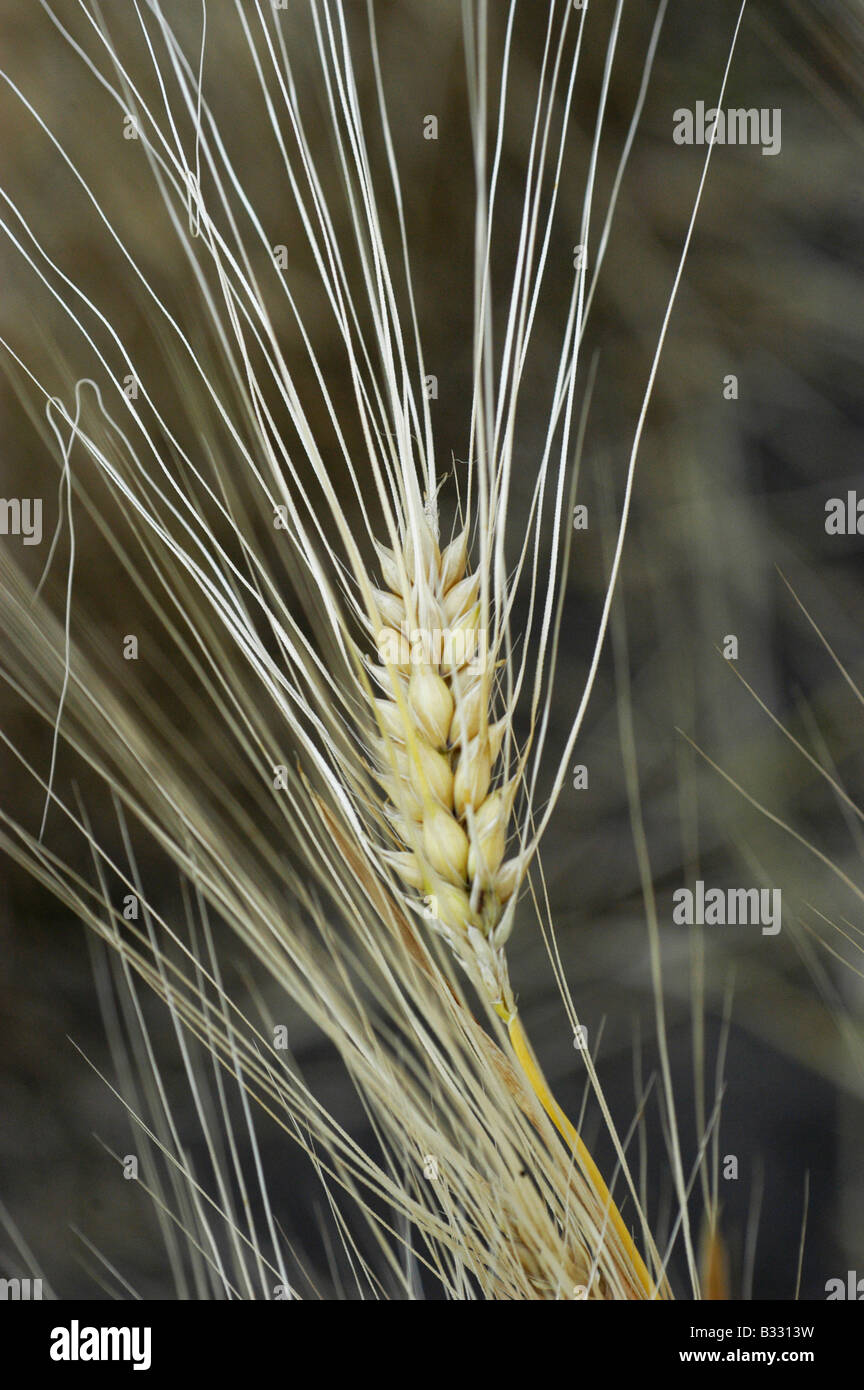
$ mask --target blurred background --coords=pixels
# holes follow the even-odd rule
[[[588,768],[588,789],[566,789],[548,832],[543,859],[564,968],[616,1120],[625,1131],[657,1059],[643,896],[634,847],[621,731],[632,717],[641,805],[660,922],[669,1039],[686,1167],[693,1162],[716,1093],[717,1052],[725,1048],[718,1154],[737,1158],[737,1176],[718,1183],[733,1297],[793,1298],[808,1183],[801,1298],[824,1298],[826,1281],[864,1267],[860,952],[861,825],[780,726],[835,772],[854,803],[864,802],[864,709],[853,684],[864,676],[862,539],[825,533],[825,503],[859,486],[862,416],[862,10],[847,3],[749,0],[723,104],[782,112],[782,149],[768,157],[757,146],[716,147],[643,438],[616,613],[618,662],[608,645],[575,760]],[[98,1139],[121,1155],[130,1134],[117,1100],[81,1054],[115,1082],[85,931],[27,876],[5,861],[0,871],[0,1199],[60,1297],[105,1297],[95,1246],[144,1298],[176,1296],[146,1195],[121,1179]],[[562,748],[585,681],[634,430],[703,163],[705,149],[673,142],[674,111],[716,101],[739,9],[735,2],[670,0],[586,335],[584,362],[597,364],[579,492],[590,526],[574,536],[549,751]],[[140,150],[123,136],[123,117],[41,7],[0,2],[0,184],[58,263],[121,327],[185,439],[219,431],[186,402],[164,338],[120,251],[21,95],[73,156],[126,246],[202,352],[214,352],[184,257]],[[439,379],[433,417],[439,460],[466,458],[470,407],[474,185],[460,3],[402,0],[375,5],[384,82],[400,173],[427,369]],[[327,315],[314,315],[317,289],[233,6],[210,5],[204,88],[270,240],[289,247],[293,284],[338,404],[350,405],[350,383]],[[516,502],[526,505],[543,443],[614,4],[592,0],[517,443]],[[206,761],[219,756],[219,736],[172,699],[174,655],[93,518],[81,511],[72,635],[122,681],[121,636],[134,631],[152,637],[136,674]],[[92,353],[6,235],[0,238],[0,334],[61,395],[90,370]],[[495,238],[500,314],[518,234],[546,5],[518,6]],[[544,947],[527,911],[512,940],[511,974],[528,1030],[565,1109],[578,1113],[584,1083]],[[9,356],[0,390],[2,496],[43,496],[47,538],[58,519],[58,471],[35,394]],[[640,87],[657,5],[630,0],[624,5],[601,149],[592,227],[600,229]],[[321,1238],[315,1175],[262,1125],[261,1143],[275,1206],[325,1290],[339,1290],[338,1258]],[[712,886],[780,887],[784,929],[774,937],[745,926],[688,931],[672,924],[672,892],[701,878]],[[316,147],[336,190],[339,182],[305,6],[281,17]],[[308,1081],[361,1138],[365,1118],[314,1028],[292,1019],[292,1047]],[[47,769],[51,734],[4,685],[0,725],[39,769]],[[645,1114],[649,1186],[660,1225],[672,1191],[655,1088]],[[4,811],[38,830],[42,796],[5,751],[0,771]],[[131,5],[107,15],[113,39],[145,91],[157,91]],[[360,99],[375,129],[376,98],[363,3],[346,5]],[[184,1139],[194,1153],[195,1124],[166,1021],[157,1005],[147,1012],[173,1082]],[[178,0],[161,6],[193,63],[200,43],[200,7]],[[89,55],[99,48],[75,0],[50,7]],[[308,369],[286,306],[273,305],[274,324],[301,377]],[[500,61],[507,6],[490,5],[490,68]],[[26,1272],[10,1233],[0,1235],[0,1275]],[[99,835],[117,842],[110,806],[86,803]],[[44,590],[62,613],[65,549]],[[584,1136],[603,1167],[612,1149],[591,1119]],[[48,540],[18,557],[35,581],[46,559]],[[80,771],[60,760],[57,780],[66,793]],[[381,194],[386,235],[399,231],[390,199]],[[48,845],[63,854],[64,827],[49,822]],[[163,869],[142,847],[142,871],[152,882]],[[426,115],[438,116],[438,140],[422,138]],[[737,662],[721,655],[727,637],[738,638]],[[165,911],[178,896],[165,872]],[[8,199],[2,220],[19,235]],[[688,739],[744,790],[707,764]]]

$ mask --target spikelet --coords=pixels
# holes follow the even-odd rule
[[[421,560],[416,564],[415,538],[407,537],[401,560],[385,547],[377,547],[385,590],[375,591],[380,623],[377,634],[378,666],[371,667],[385,696],[374,701],[378,779],[390,802],[388,817],[399,847],[384,854],[387,863],[412,893],[422,895],[429,921],[448,941],[465,966],[479,975],[503,1017],[513,1011],[501,940],[495,936],[506,905],[518,887],[518,860],[504,861],[514,786],[496,786],[496,770],[507,722],[489,723],[492,677],[487,648],[480,631],[479,573],[466,573],[469,541],[465,530],[441,552],[430,528],[424,523],[414,530]]]

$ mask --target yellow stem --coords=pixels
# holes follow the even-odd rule
[[[515,1053],[536,1097],[563,1138],[574,1151],[584,1172],[600,1201],[609,1214],[609,1219],[620,1239],[630,1261],[634,1272],[649,1298],[657,1297],[655,1286],[611,1196],[601,1174],[583,1141],[555,1100],[535,1058],[518,1015],[513,1015],[508,1022],[509,1037]]]

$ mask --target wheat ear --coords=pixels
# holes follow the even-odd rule
[[[467,528],[441,550],[431,527],[423,521],[400,553],[378,546],[385,587],[372,595],[383,623],[377,635],[380,666],[373,671],[384,695],[374,700],[378,778],[389,802],[388,817],[398,847],[383,853],[407,889],[424,894],[431,921],[469,973],[483,985],[496,1012],[506,1024],[513,1051],[534,1094],[576,1156],[620,1240],[637,1281],[650,1298],[657,1290],[587,1147],[554,1098],[529,1044],[510,988],[504,948],[514,917],[503,910],[518,888],[521,870],[518,855],[505,861],[511,812],[518,779],[497,768],[508,721],[493,718],[494,660],[482,621],[479,572],[467,572],[468,548]]]
[[[479,573],[466,573],[468,536],[465,530],[441,551],[428,525],[422,524],[417,562],[410,542],[397,561],[392,551],[378,547],[386,590],[376,591],[375,600],[385,624],[378,632],[378,648],[383,664],[376,672],[384,696],[376,700],[378,777],[389,802],[388,817],[398,847],[386,856],[404,884],[424,895],[429,916],[466,966],[478,972],[500,1014],[514,1010],[498,930],[504,906],[517,888],[517,859],[503,863],[516,780],[502,781],[496,772],[507,720],[491,721],[492,676],[485,629],[480,626]]]

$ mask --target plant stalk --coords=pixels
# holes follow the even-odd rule
[[[514,1014],[508,1022],[508,1034],[516,1056],[533,1092],[561,1136],[574,1152],[584,1173],[607,1212],[611,1223],[619,1237],[632,1267],[633,1272],[650,1299],[658,1297],[655,1285],[595,1162],[580,1136],[556,1101],[536,1059],[518,1015]]]

